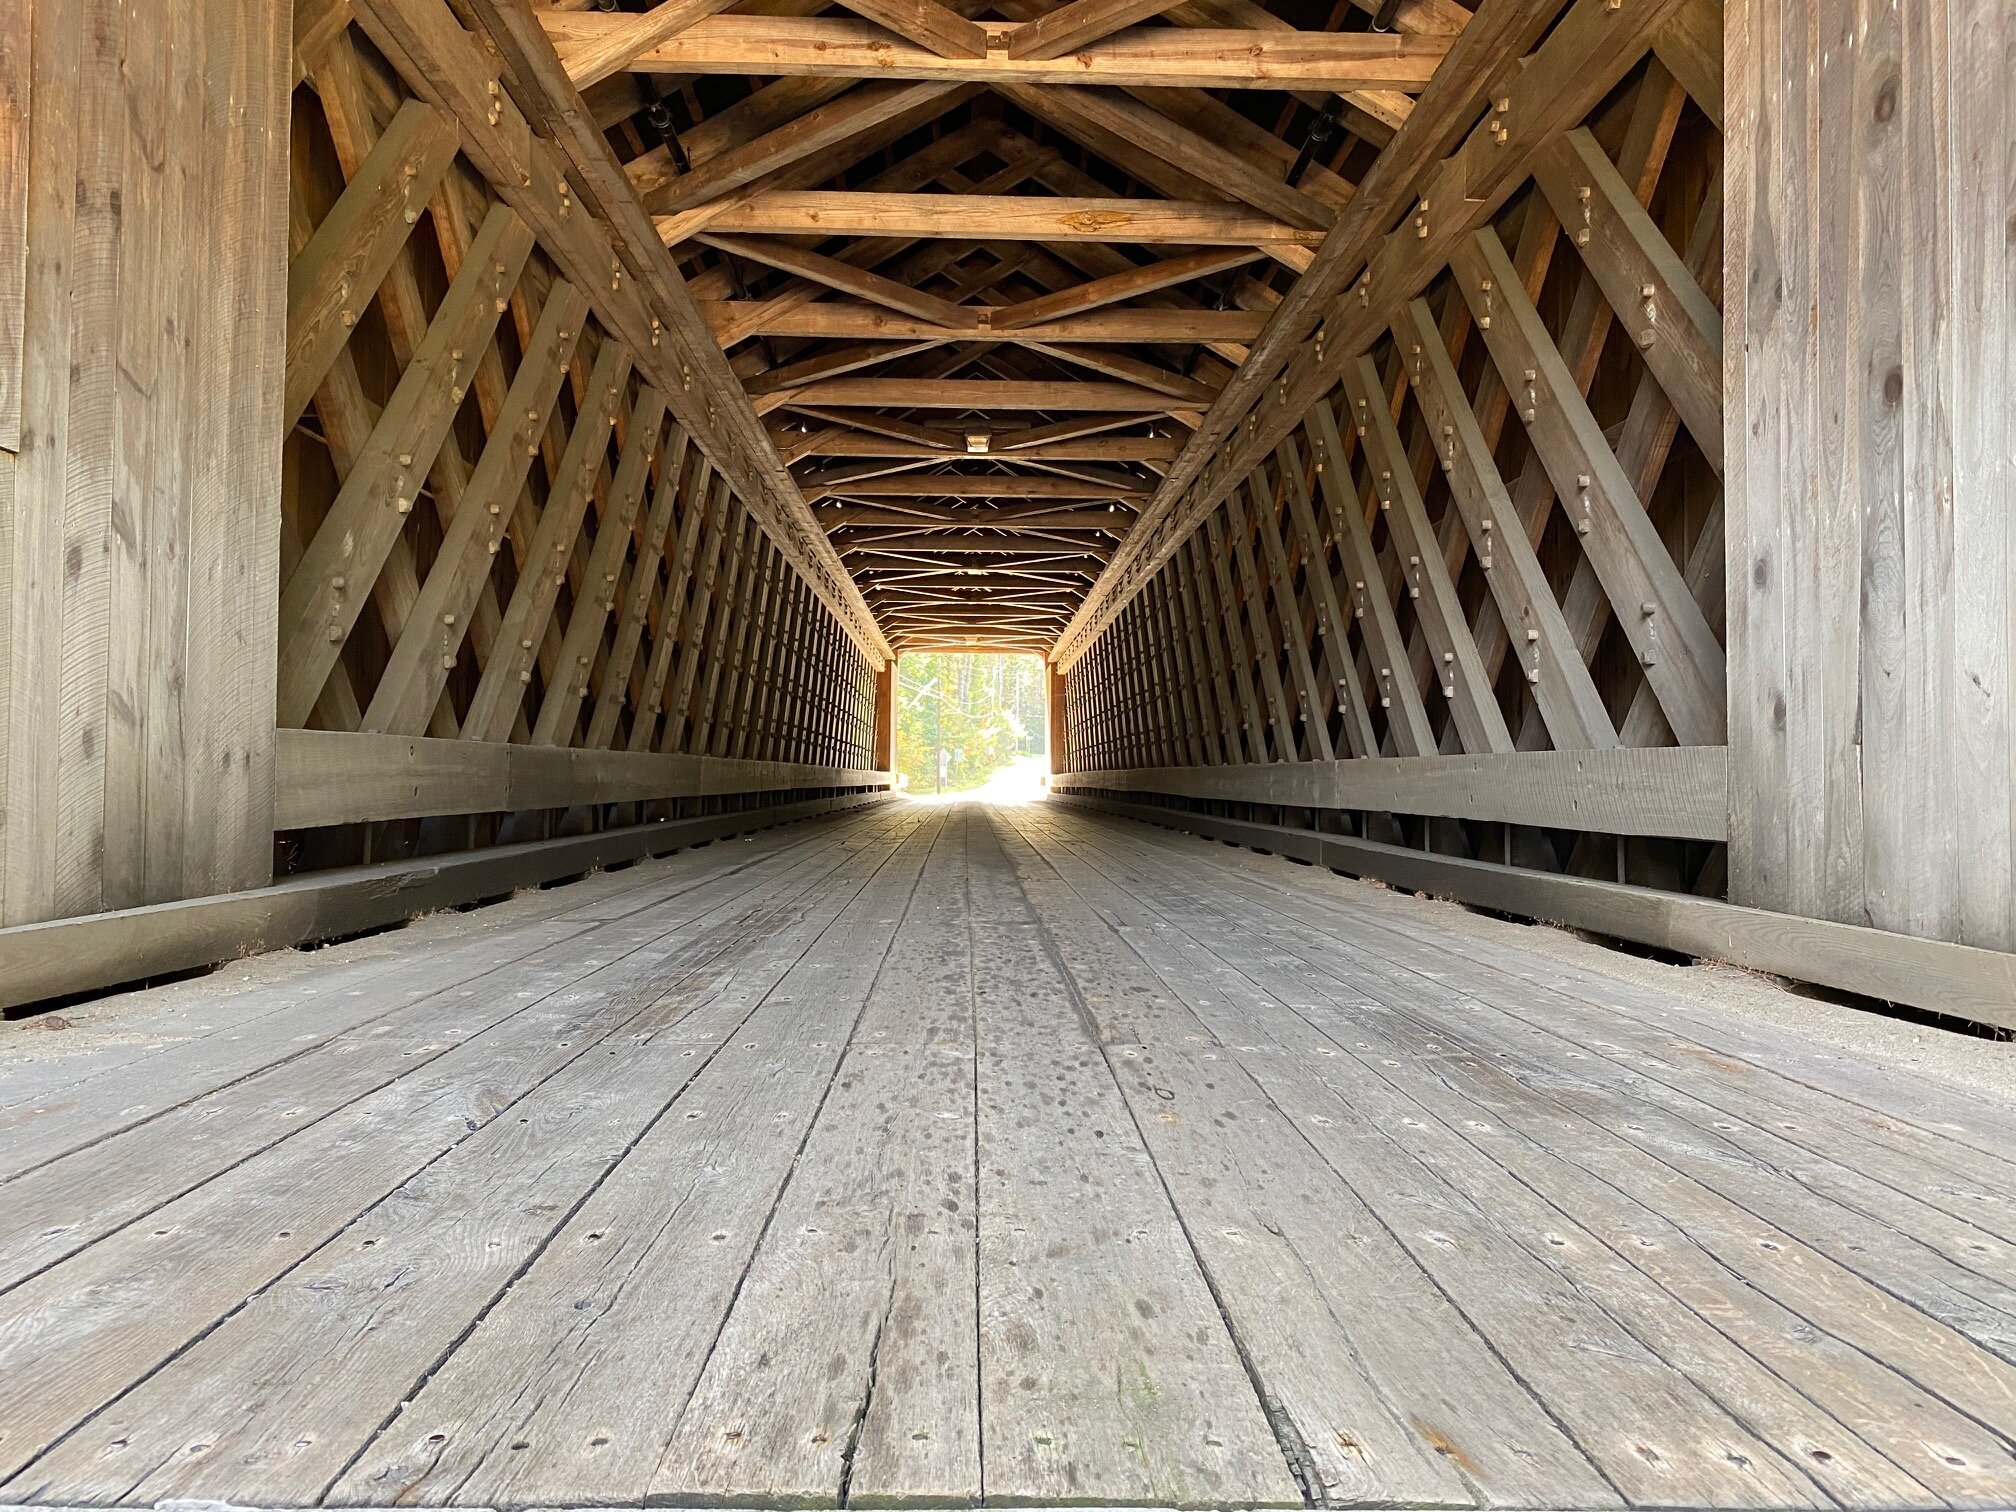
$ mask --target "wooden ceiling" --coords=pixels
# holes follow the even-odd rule
[[[896,649],[971,644],[1048,651],[1324,243],[1470,17],[1455,0],[951,0],[738,0],[562,0],[538,16],[666,244],[785,464]]]

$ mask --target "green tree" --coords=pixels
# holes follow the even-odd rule
[[[1019,758],[1044,751],[1044,668],[1036,657],[990,653],[939,652],[907,654],[899,660],[897,682],[897,766],[908,779],[908,791],[918,794],[970,791]]]

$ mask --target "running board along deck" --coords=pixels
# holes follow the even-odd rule
[[[310,873],[263,888],[0,930],[0,1009],[97,989],[395,923],[421,914],[712,841],[887,800],[887,792],[866,792],[714,815],[624,827],[591,834]]]
[[[2016,1029],[2016,955],[1867,928],[1792,916],[1684,894],[1423,852],[1375,841],[1060,791],[1055,800],[1239,845],[1522,917],[1574,927],[2000,1027]]]

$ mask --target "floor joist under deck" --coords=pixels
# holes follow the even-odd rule
[[[0,1503],[114,1505],[197,1497],[248,1505],[1008,1504],[1855,1507],[2008,1504],[2016,1473],[2016,1117],[1950,1084],[1816,1054],[1776,1027],[1510,941],[1508,928],[1274,860],[1064,808],[895,805],[703,848],[315,954],[289,955],[79,1012],[67,1033],[10,1024],[0,1053]]]

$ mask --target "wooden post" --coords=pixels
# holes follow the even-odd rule
[[[2008,174],[2010,48],[2016,45],[2016,14],[1997,0],[1942,0],[1875,10],[1846,1],[1732,0],[1727,12],[1729,76],[1726,411],[1732,899],[1742,903],[1979,946],[2016,948],[2016,802],[2011,750],[2016,750],[2016,426],[2009,397],[2016,382],[2016,187]]]
[[[895,763],[896,715],[896,659],[892,656],[875,675],[875,692],[872,766],[878,770],[893,770]]]
[[[1066,676],[1053,664],[1046,661],[1045,670],[1047,698],[1046,709],[1046,740],[1049,770],[1053,776],[1073,769],[1066,706]]]
[[[270,881],[286,315],[291,7],[287,0],[199,0],[142,7],[78,0],[21,8],[31,85],[25,159],[25,284],[6,361],[18,361],[19,432],[0,435],[0,922],[15,924],[245,888]]]

